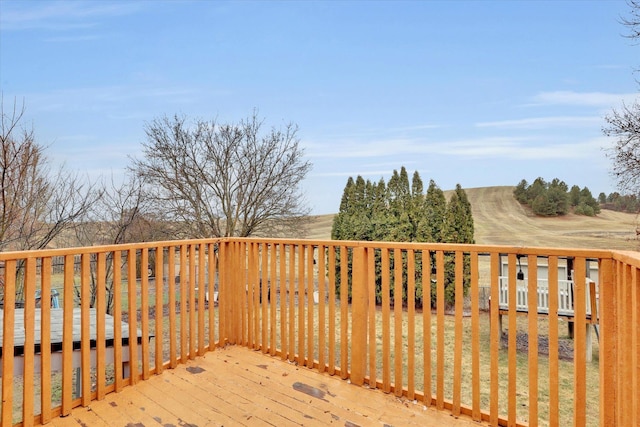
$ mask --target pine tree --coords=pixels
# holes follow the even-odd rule
[[[350,226],[348,223],[350,213],[349,213],[354,185],[355,185],[353,178],[349,177],[345,186],[342,197],[338,214],[334,218],[332,228],[331,238],[335,240],[347,240]]]
[[[573,185],[569,193],[569,197],[571,206],[574,207],[579,205],[581,196],[581,191],[578,185]]]
[[[421,241],[438,243],[443,241],[442,237],[443,228],[445,220],[446,206],[446,199],[444,193],[436,184],[433,180],[430,180],[425,199],[425,209],[424,224],[418,234],[418,240]]]
[[[524,179],[520,181],[520,182],[516,187],[514,191],[514,195],[517,201],[522,204],[526,204],[528,203],[528,199],[527,195],[528,185],[527,181]]]
[[[466,194],[458,183],[447,205],[446,218],[443,234],[444,241],[448,243],[458,243],[469,244],[474,243],[474,228],[471,207]],[[445,301],[449,306],[455,303],[455,255],[448,253],[445,256]],[[468,255],[463,256],[463,290],[465,295],[470,285],[470,259]],[[435,299],[434,291],[432,288],[432,304]]]
[[[399,172],[395,170],[387,185],[383,178],[377,183],[366,181],[360,176],[348,179],[341,200],[340,211],[333,221],[332,238],[342,240],[393,241],[406,242],[410,241],[437,242],[474,243],[474,226],[471,207],[466,194],[458,184],[449,204],[443,192],[431,179],[425,196],[422,181],[418,172],[414,172],[410,185],[407,170],[403,166]],[[402,283],[391,283],[391,299],[397,289],[402,295],[403,302],[406,303],[407,281],[406,272],[408,259],[406,252],[397,260],[392,252],[390,259],[391,267],[400,262],[404,273]],[[423,303],[423,294],[429,295],[429,291],[424,292],[422,288],[422,274],[431,275],[431,271],[424,272],[421,254],[415,254],[416,260],[416,306],[420,307]],[[340,292],[341,285],[347,285],[349,298],[351,294],[351,283],[341,284],[340,268],[345,268],[351,271],[351,255],[338,252],[336,254],[337,269],[336,276],[336,291]],[[446,282],[448,304],[454,300],[455,261],[447,253]],[[381,286],[380,253],[376,251],[376,302],[381,302]],[[469,261],[465,257],[465,288],[468,282]],[[435,259],[431,259],[430,265],[435,265]]]

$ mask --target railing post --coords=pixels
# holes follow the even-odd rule
[[[368,296],[367,287],[368,283],[367,270],[367,262],[366,249],[362,247],[355,247],[353,251],[352,290],[352,310],[351,367],[350,382],[360,386],[364,384],[364,380],[367,361],[368,305]]]
[[[617,282],[613,259],[600,260],[599,271],[599,284],[600,300],[599,314],[600,334],[599,357],[600,385],[600,426],[616,425],[616,410],[618,376],[617,371]]]

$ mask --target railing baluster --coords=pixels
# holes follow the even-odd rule
[[[508,325],[508,420],[510,426],[516,424],[517,411],[517,323],[517,292],[516,269],[516,254],[509,254],[508,259],[509,264],[508,271],[509,295],[509,303],[508,310],[509,314]]]
[[[315,336],[314,318],[315,308],[313,299],[314,287],[314,245],[307,245],[306,272],[306,298],[302,298],[303,304],[306,300],[307,308],[307,332],[306,336],[307,342],[307,367],[313,368],[314,364],[315,354],[314,348]]]
[[[538,268],[536,255],[529,255],[527,260],[528,272],[528,357],[529,407],[529,426],[534,427],[538,426],[538,327],[538,305],[536,297],[538,293]]]
[[[584,257],[579,257],[575,259],[574,290],[575,329],[574,344],[574,425],[581,426],[586,425],[586,330],[585,326],[589,326],[586,322],[586,283],[585,276],[586,266]]]
[[[368,333],[369,337],[369,379],[368,384],[370,388],[375,389],[377,386],[377,356],[377,346],[378,342],[377,338],[376,315],[376,274],[375,276],[376,266],[375,250],[372,246],[367,249],[367,264],[368,310],[368,317],[369,321],[368,325],[369,329]]]
[[[209,332],[208,347],[209,351],[213,351],[216,347],[215,332],[215,315],[216,313],[215,306],[217,302],[216,292],[217,286],[216,282],[217,272],[217,268],[216,243],[208,243],[208,263],[209,267],[208,284],[208,314]]]
[[[289,324],[288,358],[292,363],[295,359],[296,353],[296,337],[295,333],[296,309],[296,273],[295,275],[296,267],[296,245],[291,244],[288,251],[289,269],[288,287],[289,295],[289,319],[288,326]]]
[[[340,372],[341,378],[345,379],[348,378],[348,361],[349,357],[348,346],[348,336],[349,320],[348,316],[349,300],[348,296],[349,290],[349,278],[347,265],[350,259],[348,246],[340,245],[340,256],[341,264],[344,263],[340,271],[340,280],[341,282],[340,291]]]
[[[558,318],[557,314],[558,310],[558,260],[557,256],[550,256],[548,260],[548,276],[549,280],[548,284],[549,302],[549,334],[548,338],[549,342],[548,346],[549,352],[548,356],[549,360],[549,425],[559,425],[559,385],[558,376],[559,370],[558,347]]]
[[[463,300],[464,264],[462,251],[455,251],[455,314],[454,327],[455,341],[454,346],[453,405],[452,412],[454,416],[460,416],[462,376],[462,353],[463,331],[462,324]]]
[[[177,323],[176,308],[176,286],[175,279],[176,275],[175,270],[175,246],[171,245],[168,250],[168,279],[169,327],[169,334],[171,338],[169,344],[169,366],[174,369],[177,365],[177,328],[176,321]],[[130,335],[134,332],[130,330]]]
[[[106,358],[106,326],[105,322],[106,306],[106,254],[100,251],[97,255],[97,264],[96,273],[97,277],[96,284],[96,376],[96,384],[97,400],[103,400],[105,396]]]
[[[390,269],[389,250],[383,247],[381,250],[382,300],[382,382],[383,380],[382,389],[385,393],[391,392],[391,372],[390,359],[391,355],[390,312]]]
[[[34,353],[35,333],[35,287],[36,265],[36,258],[30,257],[25,260],[24,293],[25,302],[24,309],[24,329],[25,335],[23,351],[24,355],[23,394],[22,414],[23,426],[32,426],[34,423],[34,367],[35,357]],[[49,302],[43,295],[42,300]]]
[[[631,371],[631,390],[630,398],[632,415],[631,420],[632,424],[640,425],[640,332],[640,327],[637,326],[640,324],[640,272],[638,267],[632,267],[634,272],[634,277],[630,291],[631,292],[630,303],[631,307],[629,317],[629,322],[631,326],[629,329],[630,337],[631,359],[629,364]]]
[[[415,252],[410,249],[406,251],[407,261],[407,342],[407,397],[410,401],[415,399],[415,340],[416,335],[415,330],[415,296],[416,292],[415,287]]]
[[[137,383],[139,377],[138,373],[139,369],[138,361],[137,310],[137,293],[136,270],[136,248],[130,248],[127,253],[127,281],[128,303],[129,342],[129,350],[130,354],[129,361],[129,382],[132,386]]]
[[[336,257],[335,246],[331,244],[328,251],[328,276],[329,280],[328,299],[328,315],[329,319],[328,332],[328,362],[329,360],[328,372],[331,376],[335,374],[336,360],[335,361],[336,343],[335,325],[336,323],[335,309],[336,301]]]
[[[352,252],[352,302],[351,306],[352,314],[352,326],[350,336],[350,349],[351,353],[350,364],[350,379],[351,383],[359,386],[363,385],[366,373],[367,357],[366,359],[367,347],[367,323],[368,317],[367,288],[366,248],[361,247],[355,247]]]
[[[395,248],[393,252],[394,258],[394,314],[393,318],[394,326],[394,391],[395,395],[399,397],[402,396],[403,384],[403,336],[402,332],[403,302],[402,298],[403,294],[403,259],[401,249]]]
[[[326,369],[326,360],[325,356],[326,350],[326,334],[327,330],[326,313],[326,276],[325,245],[319,245],[318,248],[318,343],[319,353],[318,360],[319,370],[322,374]]]
[[[426,407],[430,407],[432,403],[432,353],[431,348],[432,342],[431,319],[431,256],[429,250],[421,250],[422,272],[423,306],[423,366],[424,371],[423,382],[424,395],[423,402]]]
[[[155,247],[155,262],[154,275],[155,301],[155,373],[158,374],[162,373],[164,361],[163,348],[163,339],[164,333],[163,329],[164,309],[164,274],[163,270],[164,262],[164,247],[159,245]],[[116,324],[120,322],[116,319],[114,319]]]
[[[493,252],[490,257],[491,268],[490,270],[491,280],[490,325],[490,420],[491,426],[497,426],[499,418],[499,367],[500,329],[500,315],[499,311],[500,291],[500,254]]]
[[[188,342],[189,345],[188,350],[188,356],[190,360],[194,359],[197,353],[196,340],[197,333],[196,330],[196,314],[195,293],[195,289],[197,285],[196,264],[196,245],[192,243],[189,246],[188,258],[189,272],[189,279],[187,283],[188,289],[188,311],[189,315]],[[143,290],[143,296],[144,294],[144,288]]]
[[[478,422],[482,420],[481,414],[480,391],[480,349],[479,292],[479,279],[478,256],[478,252],[471,252],[470,257],[470,284],[471,306],[471,354],[472,362],[471,366],[472,386],[472,416],[473,420]]]
[[[6,260],[4,268],[4,291],[3,324],[2,385],[2,425],[13,425],[13,399],[14,365],[14,356],[13,351],[6,351],[14,347],[15,308],[15,292],[16,270],[16,260]],[[68,405],[63,407],[68,408]]]
[[[260,347],[264,355],[269,351],[268,344],[269,346],[268,339],[269,335],[268,326],[269,315],[268,310],[269,305],[268,298],[269,279],[268,244],[264,243],[260,245],[261,254],[260,273],[259,284],[260,301],[259,308],[260,306],[261,329],[261,343]]]
[[[180,363],[186,363],[188,355],[187,350],[187,335],[188,331],[187,326],[187,301],[188,295],[187,291],[189,278],[188,276],[187,257],[187,244],[180,245],[180,269],[179,273],[180,283]]]
[[[122,349],[122,295],[121,284],[122,280],[121,261],[121,252],[115,249],[112,254],[113,283],[112,288],[114,328],[114,381],[115,391],[120,392],[123,386]],[[128,338],[131,339],[131,334]]]
[[[148,380],[150,373],[149,344],[149,286],[147,270],[148,272],[148,248],[143,248],[141,252],[140,269],[140,280],[141,284],[140,288],[141,298],[141,325],[142,335],[141,342],[142,364],[142,376],[143,380]],[[190,347],[190,358],[193,351],[193,347]],[[193,337],[193,329],[190,329],[190,332]],[[190,305],[190,309],[192,310],[193,305]],[[191,274],[189,278],[194,278]]]
[[[270,250],[270,276],[269,280],[270,284],[268,289],[270,308],[269,307],[270,315],[270,342],[269,347],[271,356],[275,356],[278,347],[277,338],[277,316],[276,318],[277,309],[276,305],[277,299],[277,244],[272,244],[269,246]]]
[[[248,282],[246,290],[247,294],[247,303],[248,310],[247,314],[248,322],[247,334],[248,346],[254,350],[259,348],[258,343],[257,336],[259,336],[257,303],[258,301],[257,297],[256,282],[259,280],[258,275],[258,244],[253,242],[248,244]]]
[[[288,292],[287,277],[287,250],[286,252],[287,245],[283,243],[278,244],[279,250],[279,287],[280,309],[280,331],[281,353],[281,359],[286,360],[289,353],[289,348],[287,336],[287,329],[288,311],[287,307],[288,303],[287,292]]]
[[[197,340],[197,355],[202,356],[205,351],[205,297],[207,289],[206,288],[205,276],[206,270],[206,246],[204,243],[200,243],[197,247],[198,248],[197,265],[197,270],[198,280],[196,284],[197,290],[197,327],[198,331]]]
[[[297,263],[298,271],[297,282],[298,286],[297,299],[298,321],[297,327],[298,333],[297,339],[298,349],[298,364],[301,366],[305,364],[305,311],[304,307],[305,293],[305,245],[298,245],[298,256]]]
[[[437,295],[436,299],[437,311],[437,315],[436,366],[436,406],[438,410],[444,409],[444,367],[445,345],[445,327],[444,323],[445,319],[445,286],[444,255],[443,251],[436,251],[436,279]]]
[[[51,420],[51,357],[51,305],[46,303],[41,303],[41,421],[44,425]],[[52,257],[46,257],[42,259],[41,274],[41,296],[51,295]]]
[[[90,286],[90,278],[91,274],[90,267],[90,258],[91,254],[86,253],[81,256],[81,283],[80,298],[81,320],[81,378],[76,378],[76,382],[81,384],[82,406],[88,406],[91,401],[91,362],[90,331],[90,322],[91,300],[92,298]]]
[[[65,416],[70,414],[72,407],[72,395],[73,363],[73,333],[74,283],[74,256],[68,253],[64,258],[64,283],[63,312],[63,347],[62,351],[63,355],[62,378],[62,400],[61,415]],[[9,272],[9,261],[7,261],[6,267]],[[11,282],[7,274],[7,285]],[[5,312],[5,317],[13,314]],[[7,374],[7,370],[3,370],[4,374]],[[5,385],[3,377],[3,386]]]

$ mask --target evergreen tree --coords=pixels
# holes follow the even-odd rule
[[[447,205],[445,226],[444,233],[444,241],[448,243],[474,243],[474,237],[473,220],[471,212],[471,207],[466,194],[459,184],[458,184]],[[448,305],[452,305],[455,301],[455,254],[445,254],[445,301]],[[470,285],[470,260],[469,256],[464,256],[463,261],[463,288],[465,295]],[[432,304],[435,300],[434,290],[432,287]]]
[[[531,205],[533,211],[536,215],[545,216],[555,216],[556,211],[555,206],[551,204],[547,193],[543,192],[536,197]]]
[[[371,201],[371,229],[370,236],[372,241],[382,241],[389,240],[390,231],[389,230],[390,223],[389,212],[387,203],[388,197],[386,186],[384,179],[381,178],[379,182],[373,185]]]
[[[522,204],[527,204],[528,202],[527,189],[528,191],[528,185],[527,181],[524,179],[520,181],[520,182],[516,187],[514,191],[514,195],[517,201]]]
[[[424,224],[420,228],[421,231],[418,234],[418,240],[421,241],[438,243],[443,241],[443,228],[445,221],[446,208],[447,204],[444,193],[436,184],[433,180],[430,180],[425,199],[425,215],[423,218]]]
[[[551,206],[552,204],[554,208],[553,211],[554,211],[553,215],[566,215],[569,210],[569,205],[568,186],[564,182],[559,180],[556,177],[549,185],[547,191],[547,197]]]
[[[351,201],[351,196],[353,192],[353,188],[355,184],[353,178],[349,177],[345,186],[342,197],[338,214],[334,218],[332,228],[331,238],[335,240],[347,240],[350,227],[349,223],[349,212]]]
[[[592,208],[594,215],[599,213],[600,213],[600,207],[598,203],[593,196],[590,190],[585,186],[580,193],[580,202]]]
[[[474,243],[474,227],[470,204],[465,192],[458,183],[449,205],[443,192],[431,179],[425,196],[422,181],[418,172],[414,172],[410,185],[406,169],[403,166],[399,172],[395,170],[387,185],[383,178],[377,183],[366,181],[360,176],[348,179],[342,197],[339,212],[334,219],[332,230],[332,238],[338,240],[407,241]],[[393,301],[395,291],[402,292],[403,304],[407,301],[407,253],[403,252],[402,256],[398,259],[391,252],[390,262],[392,270],[396,262],[401,263],[404,273],[402,283],[391,283],[391,297]],[[340,268],[346,268],[351,273],[351,255],[336,252],[336,290],[339,294],[341,285],[348,287],[347,297],[351,298],[351,283],[341,284]],[[415,302],[418,307],[423,304],[422,273],[431,275],[431,271],[423,272],[421,254],[415,254],[416,286]],[[447,253],[446,289],[451,290],[455,279],[455,264]],[[376,300],[381,303],[381,291],[380,252],[376,252]],[[468,281],[469,260],[465,258],[465,285]],[[453,303],[454,293],[448,291],[447,303]],[[433,258],[430,265],[435,265]]]
[[[531,184],[527,191],[528,204],[533,205],[534,201],[541,195],[545,194],[547,189],[547,184],[543,178],[539,177]]]
[[[573,185],[571,188],[569,196],[570,198],[570,203],[572,207],[574,207],[580,204],[581,195],[581,191],[578,185]]]
[[[423,191],[423,183],[418,172],[415,171],[412,178],[411,189],[411,195],[409,213],[409,219],[411,226],[410,241],[419,241],[418,236],[418,232],[422,218],[424,214],[425,197]]]

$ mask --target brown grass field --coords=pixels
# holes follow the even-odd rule
[[[513,196],[514,186],[497,186],[491,187],[465,189],[472,207],[475,229],[475,239],[477,244],[566,248],[640,250],[640,241],[636,233],[639,219],[637,215],[604,210],[597,217],[589,217],[571,214],[561,217],[544,218],[535,216],[529,209],[519,204]],[[311,217],[311,223],[305,237],[311,239],[330,239],[333,214]]]

